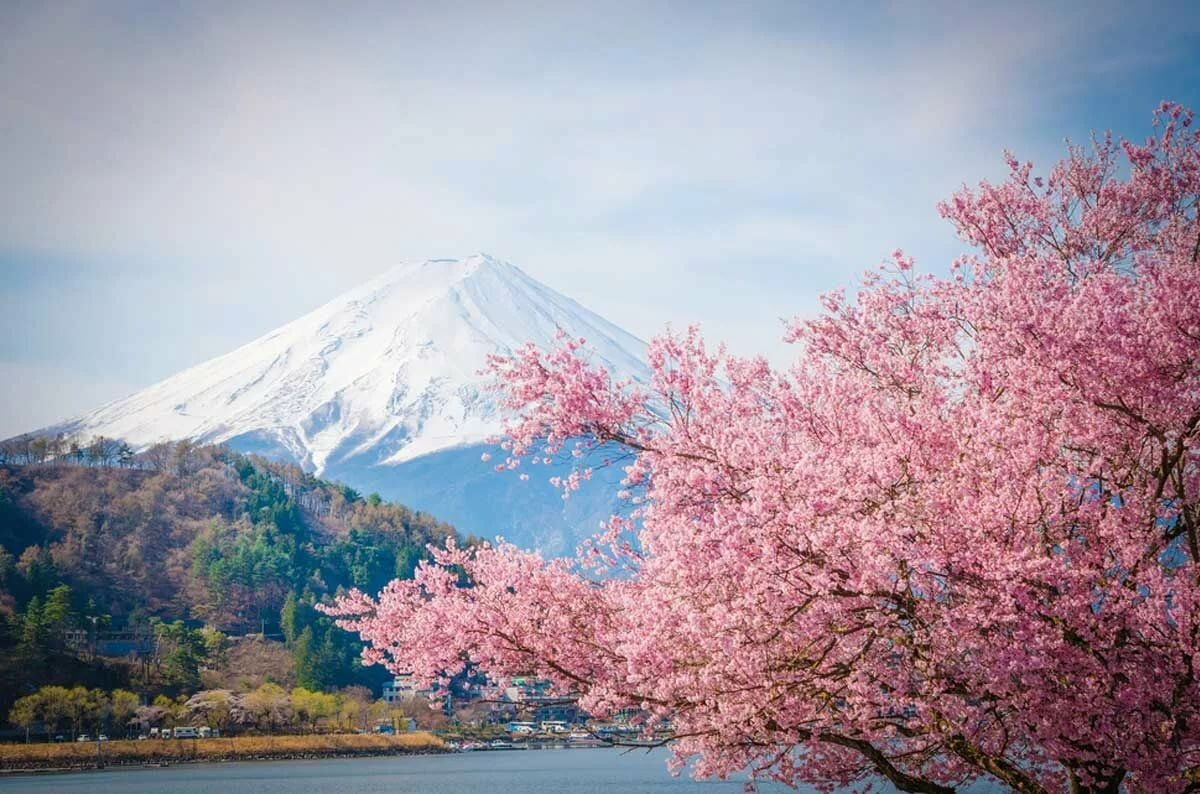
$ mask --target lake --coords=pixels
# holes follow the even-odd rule
[[[547,794],[564,791],[594,794],[617,792],[642,792],[650,794],[693,791],[708,794],[741,794],[743,782],[694,781],[687,777],[671,778],[666,769],[666,751],[628,752],[612,749],[529,751],[494,751],[452,754],[307,761],[204,763],[150,769],[138,768],[0,778],[0,792],[75,792],[93,794],[132,794],[140,792],[247,794],[300,794],[343,791],[347,794],[398,794],[408,792],[427,794]],[[792,791],[782,786],[760,785],[761,792]]]

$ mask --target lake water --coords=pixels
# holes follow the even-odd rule
[[[119,794],[166,792],[185,794],[312,794],[331,792],[351,794],[543,794],[567,791],[581,794],[702,792],[706,794],[741,794],[743,782],[694,781],[686,777],[672,778],[666,770],[666,752],[626,752],[612,748],[532,751],[493,751],[456,754],[302,761],[209,763],[179,765],[165,768],[139,768],[0,778],[0,792]],[[780,785],[760,785],[760,792],[792,791]]]

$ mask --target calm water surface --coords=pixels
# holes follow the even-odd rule
[[[565,791],[592,794],[616,792],[658,793],[741,794],[742,782],[694,781],[686,777],[672,778],[666,770],[666,753],[607,749],[576,750],[498,751],[423,756],[270,762],[201,763],[149,769],[137,768],[62,774],[0,778],[0,792],[127,794],[158,792],[241,794],[315,794],[319,792],[345,792],[349,794],[402,793],[443,794],[540,794]],[[792,791],[779,785],[760,785],[760,792]]]

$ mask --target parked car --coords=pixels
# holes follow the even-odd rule
[[[97,741],[102,742],[107,741],[109,740],[106,734],[101,733],[97,737]]]
[[[89,734],[78,734],[76,741],[79,742],[88,742],[92,740]]]

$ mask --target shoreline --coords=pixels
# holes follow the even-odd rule
[[[98,753],[96,742],[0,745],[0,777],[34,774],[56,774],[108,769],[159,768],[180,764],[262,761],[313,760],[450,753],[446,744],[432,733],[416,732],[394,736],[351,734],[332,734],[224,737],[211,739],[121,740],[103,742]]]

